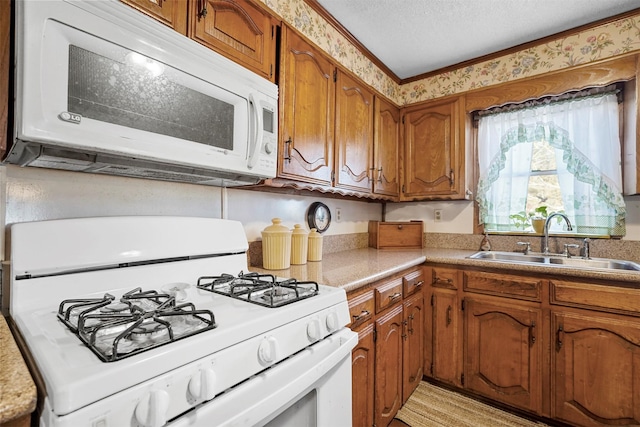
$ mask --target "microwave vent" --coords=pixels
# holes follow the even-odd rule
[[[217,169],[213,170],[201,169],[173,164],[167,164],[149,160],[98,153],[87,153],[80,151],[48,146],[32,142],[17,140],[4,161],[6,163],[43,168],[100,174],[123,176],[129,177],[227,187],[253,185],[260,182],[260,178],[223,171]]]

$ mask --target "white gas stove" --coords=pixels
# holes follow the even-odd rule
[[[242,225],[235,221],[182,217],[104,217],[23,223],[11,225],[11,258],[10,315],[19,333],[19,343],[31,354],[30,363],[38,374],[40,425],[49,426],[267,425],[347,425],[351,423],[351,384],[350,353],[358,337],[344,326],[350,322],[345,292],[338,288],[248,273],[246,250],[248,246]]]

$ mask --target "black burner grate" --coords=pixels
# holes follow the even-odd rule
[[[236,276],[229,274],[223,274],[215,276],[204,276],[199,278],[197,284],[198,288],[250,302],[259,305],[272,308],[279,307],[317,295],[320,289],[316,282],[308,281],[299,281],[295,279],[278,280],[271,274],[245,273],[241,272]]]
[[[210,310],[197,310],[192,303],[176,304],[175,297],[155,291],[143,291],[140,287],[126,293],[118,301],[113,295],[105,294],[102,298],[88,299],[73,299],[65,300],[60,303],[57,317],[74,333],[104,362],[113,362],[139,353],[216,327],[215,318]]]

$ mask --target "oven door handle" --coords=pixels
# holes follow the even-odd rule
[[[193,409],[193,413],[189,412],[167,424],[172,427],[208,427],[212,425],[219,427],[238,425],[261,425],[275,418],[296,402],[308,395],[315,385],[323,391],[315,394],[317,398],[317,425],[347,425],[351,423],[351,351],[358,342],[358,335],[346,327],[323,339],[235,387]],[[241,406],[239,402],[253,402],[252,405]]]

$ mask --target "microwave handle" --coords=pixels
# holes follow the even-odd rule
[[[250,138],[256,138],[252,141],[249,141],[249,150],[252,150],[249,154],[247,167],[251,169],[256,165],[258,158],[259,151],[261,147],[261,142],[263,138],[263,129],[262,116],[260,113],[259,107],[255,101],[253,94],[249,94],[249,106],[250,112],[254,114],[255,118],[256,128],[256,132],[252,135],[250,135]]]

